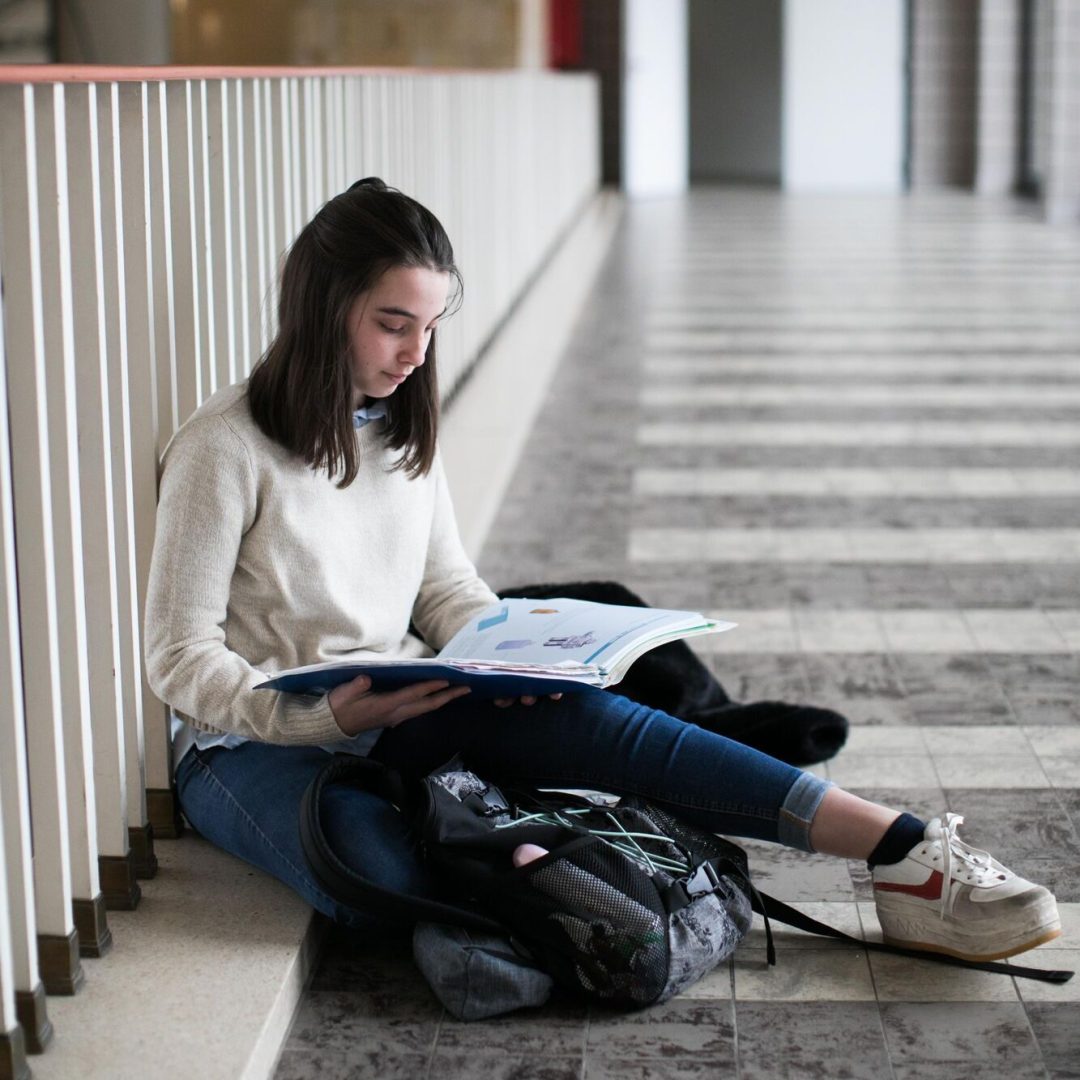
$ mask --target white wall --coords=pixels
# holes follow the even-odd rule
[[[902,0],[785,0],[783,43],[783,122],[782,185],[789,190],[855,190],[892,192],[902,190],[904,17]]]
[[[674,194],[686,189],[688,179],[689,134],[688,129],[688,33],[686,0],[623,0],[624,92],[622,126],[622,177],[624,190],[631,196]]]

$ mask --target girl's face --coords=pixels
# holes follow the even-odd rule
[[[425,268],[399,267],[387,271],[370,290],[360,294],[354,302],[347,319],[353,387],[353,409],[361,407],[368,398],[386,398],[414,371],[424,363],[431,334],[445,310],[450,280],[448,273]]]

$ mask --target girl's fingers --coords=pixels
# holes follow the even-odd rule
[[[417,700],[444,690],[450,686],[448,680],[430,680],[409,685],[388,693],[386,697],[400,696],[406,700]]]
[[[370,677],[360,676],[347,683],[340,684],[332,689],[328,695],[328,702],[335,719],[339,719],[342,711],[352,706],[354,702],[364,697],[369,693],[371,682]]]
[[[400,706],[391,713],[386,726],[395,726],[404,721],[438,709],[455,699],[466,695],[471,692],[469,687],[458,687],[450,688],[404,705]]]

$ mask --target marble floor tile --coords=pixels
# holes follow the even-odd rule
[[[703,421],[678,423],[648,422],[638,425],[636,436],[639,446],[723,446],[734,442],[742,446],[797,446],[864,447],[926,446],[1071,447],[1080,446],[1080,432],[1074,422],[1061,421],[1032,424],[974,420],[964,423],[953,420],[947,422],[887,423],[853,423],[838,424],[746,422],[734,424]]]
[[[1064,729],[1058,726],[1023,725],[1020,729],[1028,740],[1038,757],[1070,757],[1080,761],[1080,728]]]
[[[983,1077],[989,1074],[980,1064],[969,1061],[959,1062],[922,1062],[912,1065],[894,1065],[892,1071],[893,1080],[972,1080],[976,1077]],[[1037,1058],[1031,1061],[1020,1063],[1010,1063],[1007,1075],[1010,1080],[1047,1080],[1048,1074],[1041,1059]]]
[[[880,611],[897,610],[938,610],[956,603],[951,592],[948,577],[949,568],[923,563],[908,563],[894,564],[865,564],[864,568],[869,592],[870,602],[867,606]]]
[[[964,815],[964,823],[960,828],[960,836],[975,847],[986,849],[1015,870],[1017,861],[1057,859],[1066,864],[1071,860],[1080,868],[1080,835],[1057,791],[1045,789],[1006,789],[994,787],[989,789],[958,788],[946,790],[950,810]]]
[[[795,630],[804,652],[886,652],[887,646],[876,612],[854,611],[823,611],[811,608],[796,608],[794,612]]]
[[[890,1066],[876,1006],[871,1002],[847,1001],[839,1008],[830,1002],[809,1002],[747,1001],[739,1000],[736,1005],[740,1076],[750,1080],[772,1080],[776,1078],[828,1080],[877,1080],[890,1074]]]
[[[1009,703],[982,656],[962,653],[922,654],[905,652],[893,654],[892,661],[906,701],[920,724],[931,726],[1010,724],[1016,722]]]
[[[735,661],[721,653],[707,657],[709,666],[734,701],[773,700],[804,701],[813,700],[809,690],[802,656],[797,653],[740,653]]]
[[[826,697],[832,700],[863,701],[872,703],[880,709],[882,718],[896,719],[896,710],[904,710],[904,690],[896,673],[892,658],[878,653],[859,650],[848,653],[810,651],[806,654],[805,665],[811,693],[816,697]]]
[[[869,952],[869,961],[878,1002],[1014,1002],[1019,999],[1015,983],[1020,982],[1002,974],[967,970],[934,962],[874,952]]]
[[[437,1051],[431,1058],[429,1076],[434,1080],[474,1080],[479,1077],[489,1080],[580,1080],[585,1055],[564,1056],[557,1053],[522,1054],[513,1052],[481,1052],[471,1050],[458,1053]]]
[[[1034,708],[1043,703],[1069,704],[1075,702],[1080,684],[1080,656],[1067,654],[1057,655],[1034,653],[1018,650],[1012,653],[984,654],[991,676],[1002,688],[1018,715],[1022,717],[1024,710]],[[1037,719],[1022,718],[1022,723],[1037,724],[1043,722]]]
[[[695,643],[700,649],[727,655],[744,652],[759,653],[799,653],[800,649],[792,612],[785,610],[744,610],[736,608],[724,608],[720,610],[705,613],[714,618],[725,619],[737,623],[736,629],[721,635],[706,637]]]
[[[1055,787],[1070,789],[1080,783],[1080,727],[1044,726],[1023,728],[1034,748],[1038,759],[1050,783]]]
[[[1043,610],[1052,611],[1058,609],[1075,611],[1080,609],[1080,575],[1077,575],[1075,565],[1064,563],[1056,566],[1044,564],[1031,568],[1034,586],[1033,599]]]
[[[940,784],[935,762],[928,751],[917,755],[903,755],[888,751],[881,753],[849,753],[845,751],[827,763],[829,779],[844,788],[857,788],[870,787],[886,779],[892,787],[909,787],[922,789]]]
[[[589,1060],[624,1058],[640,1060],[690,1058],[714,1060],[721,1064],[734,1060],[734,1027],[731,1001],[678,999],[637,1012],[620,1014],[593,1009],[588,1026],[586,1051]]]
[[[416,1080],[427,1075],[429,1055],[422,1053],[405,1053],[373,1051],[360,1044],[350,1049],[330,1052],[286,1048],[279,1059],[273,1080]]]
[[[740,1075],[733,1055],[720,1057],[711,1054],[694,1057],[676,1057],[665,1059],[648,1059],[592,1054],[586,1059],[584,1080],[726,1080]]]
[[[926,746],[935,757],[941,756],[954,757],[976,749],[980,756],[1000,755],[1011,760],[1026,760],[1035,757],[1035,750],[1024,729],[1018,726],[984,725],[939,725],[925,735]]]
[[[855,898],[846,862],[829,856],[815,855],[765,842],[742,838],[738,842],[749,854],[753,882],[760,890],[786,902],[850,902]]]
[[[725,961],[698,981],[687,988],[679,995],[681,1000],[689,1000],[728,1001],[732,1000],[733,994],[731,963],[730,959]]]
[[[955,386],[908,384],[902,386],[882,387],[849,384],[841,389],[795,384],[780,386],[691,382],[680,384],[669,381],[663,385],[642,387],[638,400],[645,410],[675,407],[733,406],[742,409],[756,405],[773,405],[799,408],[829,406],[914,406],[921,409],[937,407],[985,409],[997,407],[1007,414],[1026,405],[1043,410],[1080,405],[1080,390],[1073,386],[1029,386],[1002,390],[993,386]]]
[[[889,648],[895,653],[973,653],[978,651],[969,625],[960,611],[934,610],[903,610],[883,611],[879,613],[883,633]]]
[[[1075,1004],[1067,1004],[1043,1002],[1025,1002],[1027,1017],[1040,1049],[1044,1062],[1054,1080],[1075,1080],[1080,1077],[1080,1026],[1077,1022],[1077,1010]]]
[[[784,565],[783,574],[789,589],[790,604],[795,608],[871,610],[881,605],[874,595],[867,566],[853,564],[818,564],[794,562]]]
[[[1011,759],[999,755],[977,753],[963,754],[933,753],[933,763],[942,784],[946,789],[972,787],[1029,788],[1047,785],[1049,781],[1038,759],[1031,753]]]
[[[708,583],[713,606],[717,609],[785,609],[791,604],[792,585],[789,579],[787,567],[781,573],[775,564],[711,562],[705,569],[703,581]],[[655,571],[655,566],[650,566],[645,569]]]
[[[944,595],[954,604],[961,609],[1000,608],[1015,610],[1043,607],[1042,567],[1038,567],[1013,563],[1009,565],[987,565],[973,566],[951,565],[944,569],[946,584]]]
[[[894,754],[902,756],[925,756],[928,752],[930,739],[920,728],[883,726],[859,726],[851,728],[844,749],[844,757],[866,754]]]
[[[1080,952],[1080,948],[1057,948],[1059,949],[1036,950],[1011,958],[1010,962],[1031,967],[1071,971],[1076,974],[1069,982],[1058,984],[1023,978],[1015,980],[1021,999],[1025,1002],[1045,1002],[1072,1003],[1080,1016]]]
[[[978,1066],[984,1075],[1011,1075],[1013,1068],[1022,1068],[1038,1059],[1039,1051],[1027,1021],[1023,1004],[1000,1002],[937,1002],[933,1003],[882,1003],[881,1013],[891,1061],[897,1066],[944,1062],[965,1063],[970,1066]]]
[[[583,1053],[588,1020],[585,1006],[571,1001],[553,1001],[538,1009],[524,1010],[478,1022],[457,1020],[450,1016],[445,1017],[439,1029],[436,1050],[438,1054],[477,1053],[486,1051],[520,1055],[548,1054],[563,1057],[576,1057]]]
[[[1068,651],[1068,641],[1045,612],[1032,610],[999,609],[986,608],[966,610],[964,616],[981,652],[1013,652],[1020,648],[1029,652],[1058,653]]]
[[[735,999],[737,1003],[748,1001],[874,1001],[875,995],[865,950],[822,948],[818,949],[789,949],[783,955],[777,954],[777,964],[768,966],[765,949],[741,949],[735,954],[734,967]]]
[[[384,1001],[382,1012],[369,994],[354,994],[342,991],[308,991],[301,1001],[288,1040],[288,1048],[337,1054],[361,1044],[370,1053],[389,1056],[429,1054],[434,1045],[443,1013],[440,1005],[430,995],[427,1002],[391,999]]]
[[[812,902],[802,901],[789,904],[800,912],[827,925],[857,938],[861,938],[862,932],[858,908],[855,902]],[[774,919],[771,923],[774,944],[778,954],[795,949],[815,950],[842,949],[860,951],[857,944],[827,937],[807,932]],[[765,950],[767,942],[763,918],[756,914],[750,932],[739,948],[749,950]]]

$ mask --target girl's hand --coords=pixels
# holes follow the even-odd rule
[[[393,691],[370,692],[370,677],[362,676],[334,687],[328,694],[329,704],[335,720],[345,735],[353,736],[367,730],[395,726],[406,720],[437,709],[451,701],[470,692],[468,687],[453,687],[445,680],[433,680],[416,683]]]
[[[493,700],[493,704],[501,708],[509,707],[517,700],[524,705],[530,706],[535,704],[538,699],[536,696],[523,696],[519,699],[507,698],[499,698]],[[559,692],[548,695],[549,699],[556,700],[562,699],[563,694]]]

